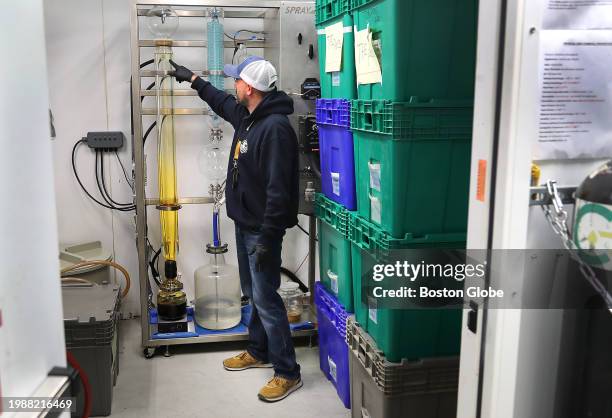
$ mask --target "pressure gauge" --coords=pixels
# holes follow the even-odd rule
[[[601,268],[612,272],[612,159],[592,173],[581,183],[576,192],[576,200],[573,239],[577,247],[584,251],[580,253],[581,259],[593,267]]]
[[[582,258],[593,266],[612,271],[612,206],[596,203],[583,201],[577,198],[576,205],[576,218],[574,230],[574,241],[578,248],[585,250],[595,250],[584,253]]]

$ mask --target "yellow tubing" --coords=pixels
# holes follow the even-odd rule
[[[124,275],[126,283],[123,291],[121,297],[124,298],[128,294],[131,284],[130,276],[126,269],[122,266],[112,261],[102,260],[90,260],[73,265],[65,268],[60,271],[60,273],[62,276],[66,273],[84,267],[88,267],[96,265],[111,266],[118,270]]]

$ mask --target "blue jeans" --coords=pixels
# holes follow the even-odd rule
[[[300,367],[297,363],[286,310],[281,297],[277,292],[280,285],[280,277],[282,236],[269,246],[264,265],[263,272],[257,272],[255,265],[255,255],[249,255],[260,237],[261,233],[241,228],[236,223],[236,245],[242,293],[250,299],[252,307],[251,319],[248,325],[249,339],[247,350],[252,357],[264,362],[271,362],[274,367],[275,375],[290,379],[297,379],[300,375]]]

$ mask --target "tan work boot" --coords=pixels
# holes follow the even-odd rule
[[[246,351],[232,357],[224,360],[223,365],[226,370],[232,371],[236,371],[245,370],[251,368],[269,368],[273,366],[269,363],[265,363],[256,359],[252,356]]]
[[[260,400],[268,402],[274,402],[282,400],[290,394],[303,386],[303,384],[300,378],[294,380],[290,380],[279,376],[274,376],[260,391],[258,395]]]

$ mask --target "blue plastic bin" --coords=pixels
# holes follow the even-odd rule
[[[341,204],[349,210],[356,210],[355,166],[354,159],[353,134],[350,130],[350,101],[343,99],[318,99],[316,105],[316,117],[319,134],[319,139],[321,170],[321,185],[323,194],[328,198]]]
[[[319,281],[318,281],[315,285],[315,303],[317,311],[319,340],[319,348],[320,368],[335,387],[339,397],[346,408],[350,408],[350,380],[349,351],[346,339],[346,323],[348,314],[342,307],[335,297],[330,294]]]

